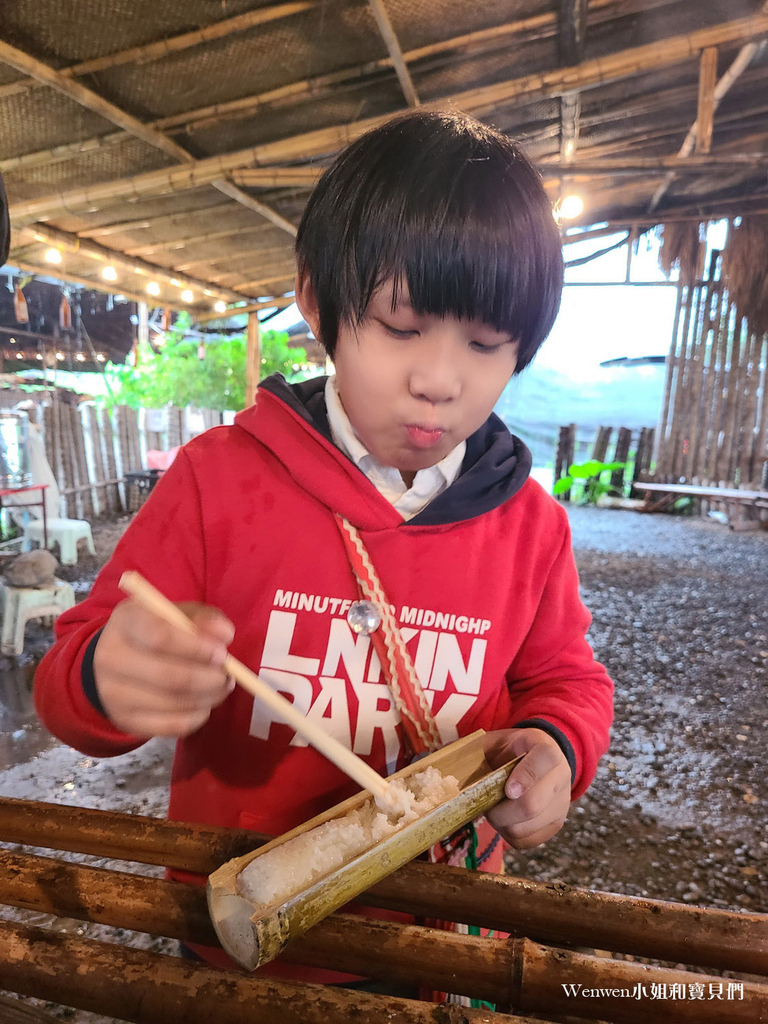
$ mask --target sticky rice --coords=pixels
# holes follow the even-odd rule
[[[344,816],[325,823],[284,843],[261,856],[257,856],[237,877],[238,893],[263,910],[280,904],[386,838],[458,794],[460,790],[458,781],[452,776],[443,776],[439,770],[431,766],[407,778],[391,782],[390,787],[398,812],[388,814],[378,809],[372,800]]]

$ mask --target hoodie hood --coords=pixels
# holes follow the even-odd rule
[[[528,478],[532,463],[531,453],[519,438],[511,434],[503,422],[494,414],[467,441],[467,451],[457,480],[407,523],[379,493],[362,472],[332,441],[324,398],[326,376],[295,384],[288,384],[281,374],[275,374],[260,382],[254,406],[238,414],[234,422],[268,447],[303,487],[327,504],[330,495],[335,508],[362,529],[371,529],[400,525],[409,527],[446,525],[477,517],[501,505],[516,494]]]

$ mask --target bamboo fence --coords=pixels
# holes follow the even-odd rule
[[[50,403],[42,406],[42,424],[47,459],[57,481],[62,497],[62,514],[70,518],[91,519],[101,515],[135,511],[142,499],[142,493],[137,485],[126,479],[126,474],[147,471],[147,451],[167,451],[185,443],[205,430],[222,423],[222,414],[215,410],[171,407],[158,410],[136,410],[127,406],[116,406],[111,412],[88,403],[76,405],[55,398]]]
[[[737,312],[719,275],[719,261],[715,255],[705,277],[681,288],[673,340],[668,365],[665,395],[656,443],[654,480],[665,483],[760,489],[768,460],[768,401],[766,397],[768,350],[768,336],[754,332]]]

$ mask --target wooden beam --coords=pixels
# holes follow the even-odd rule
[[[179,281],[177,287],[189,288],[199,294],[209,290],[217,297],[232,301],[240,301],[247,300],[248,296],[229,289],[223,289],[209,282],[178,273],[173,268],[163,267],[109,248],[93,241],[81,239],[76,235],[44,224],[33,224],[21,230],[23,236],[34,238],[35,241],[92,259],[104,264],[112,264],[128,268],[135,273],[152,280],[161,279],[168,282],[172,279]],[[102,285],[103,290],[115,291],[120,290],[116,284]]]
[[[560,0],[559,21],[559,56],[561,65],[572,66],[580,64],[583,60],[586,26],[587,0]],[[575,157],[579,131],[580,97],[578,92],[564,94],[560,100],[561,142],[560,154],[563,161],[571,160]]]
[[[53,88],[78,103],[122,128],[126,131],[150,145],[161,150],[174,159],[183,162],[191,161],[192,157],[183,149],[156,129],[150,127],[78,83],[26,53],[0,40],[0,61],[29,75],[38,81]]]
[[[718,51],[716,47],[710,47],[702,51],[700,58],[699,80],[695,151],[701,154],[710,153],[714,124],[715,96],[715,90],[717,82],[717,71]]]
[[[268,205],[254,198],[226,179],[216,179],[211,183],[219,192],[233,199],[241,205],[257,213],[282,230],[295,237],[297,233],[297,226],[275,211]]]
[[[383,39],[403,93],[409,106],[414,107],[419,106],[420,101],[405,61],[400,45],[386,9],[382,0],[369,0],[369,5],[376,21],[380,33]]]
[[[252,311],[248,313],[246,344],[246,383],[245,408],[252,406],[255,401],[256,390],[261,376],[261,345],[260,328],[257,311]]]
[[[578,66],[529,75],[443,97],[424,106],[439,109],[450,105],[476,114],[523,97],[556,96],[579,89],[584,89],[686,61],[709,46],[733,44],[746,38],[768,35],[768,13],[761,13],[587,61]],[[197,161],[185,167],[165,169],[44,197],[13,205],[10,213],[15,221],[96,206],[103,200],[176,191],[208,184],[234,170],[257,164],[283,163],[289,160],[307,160],[333,153],[368,130],[389,120],[394,111],[350,124],[336,125],[242,150]]]
[[[723,98],[735,82],[746,69],[763,46],[763,42],[753,42],[748,43],[742,47],[727,71],[717,83],[713,92],[711,115],[714,119],[714,114]],[[689,129],[678,154],[682,158],[690,155],[694,148],[697,135],[697,122],[694,122]],[[655,210],[674,179],[674,173],[670,173],[661,184],[652,197],[649,207],[649,214]],[[768,4],[764,4],[761,13],[764,17],[768,8]],[[713,41],[709,46],[718,46]]]
[[[210,24],[204,28],[79,63],[63,69],[59,72],[63,77],[72,79],[132,63],[146,64],[172,53],[177,53],[215,39],[220,39],[245,31],[260,24],[303,12],[317,6],[320,0],[297,0],[292,2],[259,8],[234,17]],[[0,87],[0,98],[24,92],[40,84],[48,84],[38,80],[32,82],[25,80]],[[28,74],[32,73],[20,68]]]

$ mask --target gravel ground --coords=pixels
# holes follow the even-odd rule
[[[588,508],[569,509],[584,598],[593,613],[592,644],[617,684],[616,716],[611,745],[590,791],[577,803],[561,833],[539,850],[508,855],[508,872],[538,880],[724,908],[768,911],[768,837],[764,825],[768,786],[762,758],[768,706],[764,700],[768,659],[768,533],[734,533],[715,521]],[[0,662],[0,767],[0,795],[160,815],[164,814],[171,745],[157,740],[124,757],[100,762],[58,744],[34,720],[28,693],[34,662],[50,642],[50,630],[30,624],[26,654],[17,662]],[[128,522],[95,524],[96,555],[61,573],[84,594]],[[51,1013],[79,1024],[101,1024],[103,1018],[42,1003]],[[130,934],[121,939],[160,950],[173,950],[170,943]],[[56,921],[59,930],[84,931],[78,923]],[[102,938],[103,929],[88,925],[85,934]],[[0,916],[19,918],[23,913],[0,908]]]

